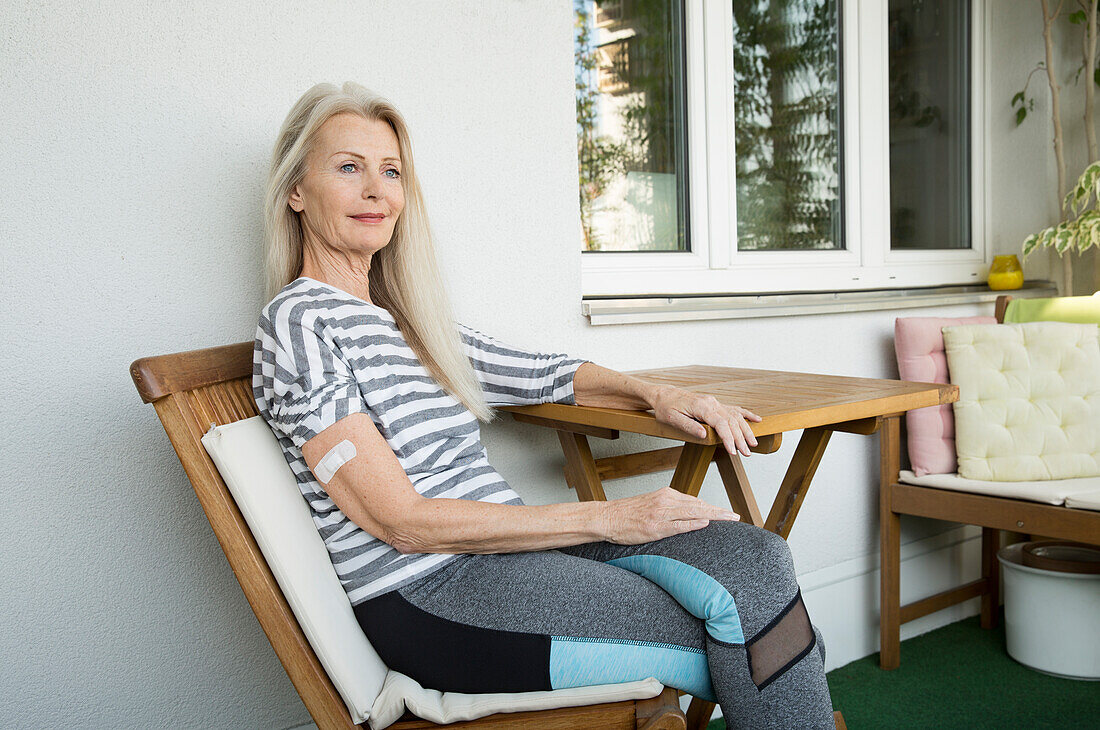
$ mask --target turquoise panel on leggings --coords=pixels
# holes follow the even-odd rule
[[[745,639],[734,598],[718,581],[704,572],[685,563],[664,556],[648,555],[634,555],[611,560],[607,562],[640,575],[657,584],[670,594],[688,611],[695,616],[705,620],[707,630],[714,639],[730,644],[744,644]]]
[[[665,643],[592,638],[563,637],[552,636],[550,650],[550,680],[553,689],[629,682],[654,677],[664,685],[682,690],[707,701],[716,702],[706,654],[702,650]]]

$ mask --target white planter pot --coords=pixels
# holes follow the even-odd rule
[[[1042,672],[1073,679],[1100,680],[1100,575],[1058,572],[1023,565],[1022,554],[1023,542],[999,549],[998,556],[1003,572],[1007,651],[1012,658],[1024,665]]]

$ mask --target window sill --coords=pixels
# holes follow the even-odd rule
[[[1003,292],[991,290],[985,285],[976,285],[861,291],[695,296],[590,298],[582,300],[582,313],[589,318],[591,325],[600,325],[675,321],[793,316],[846,312],[885,310],[992,302],[1002,293],[1021,298],[1029,298],[1057,296],[1056,285],[1049,281],[1029,281],[1022,289]]]

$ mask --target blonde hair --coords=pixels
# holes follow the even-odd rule
[[[390,311],[410,348],[438,383],[483,422],[492,422],[496,412],[488,405],[469,358],[465,354],[436,258],[433,239],[420,185],[415,173],[410,137],[403,117],[390,102],[356,83],[347,82],[341,87],[325,83],[314,85],[294,104],[281,128],[275,144],[264,201],[266,286],[268,300],[301,274],[303,259],[303,233],[298,213],[289,207],[289,195],[305,176],[307,156],[322,125],[335,115],[348,113],[388,123],[398,137],[405,204],[389,243],[372,256],[369,274],[369,291],[372,302]]]

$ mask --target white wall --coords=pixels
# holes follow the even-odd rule
[[[890,336],[894,315],[934,312],[882,312],[800,318],[592,327],[581,317],[570,2],[548,0],[181,3],[8,1],[0,9],[0,231],[3,283],[0,368],[8,376],[1,407],[10,435],[0,459],[5,488],[1,540],[0,726],[285,728],[305,721],[308,716],[249,610],[151,407],[140,403],[126,368],[137,357],[251,339],[260,305],[260,192],[275,131],[293,100],[314,81],[355,79],[391,97],[408,117],[450,289],[460,319],[519,345],[572,352],[619,370],[699,362],[878,376],[894,375]],[[1056,212],[1044,114],[1013,131],[1007,102],[1042,49],[1033,7],[996,2],[992,242],[1006,253]],[[827,453],[791,541],[801,573],[866,575],[876,549],[876,439],[838,434]],[[551,434],[504,419],[483,433],[498,470],[532,503],[571,499],[560,478],[561,455]],[[776,456],[753,456],[746,466],[763,503],[769,502],[795,438]],[[667,475],[608,484],[615,497],[654,489]],[[657,444],[646,438],[594,444],[598,456]],[[906,541],[935,536],[946,526],[906,520]],[[874,607],[859,599],[851,605],[852,627],[874,621]],[[712,473],[703,497],[725,499]],[[941,314],[971,314],[978,308],[953,307]]]

